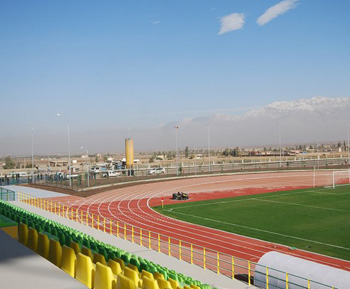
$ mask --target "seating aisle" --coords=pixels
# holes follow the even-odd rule
[[[35,289],[87,289],[82,283],[68,275],[50,262],[17,241],[4,232],[0,230],[0,288],[7,289]]]

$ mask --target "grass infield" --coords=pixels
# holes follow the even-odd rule
[[[282,244],[343,259],[350,260],[350,186],[341,186],[334,189],[330,188],[315,188],[236,197],[196,202],[177,203],[173,205],[164,206],[164,210],[159,207],[153,207],[159,212],[170,217],[189,222],[271,242]]]

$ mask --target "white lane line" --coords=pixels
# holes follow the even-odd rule
[[[180,214],[186,216],[195,218],[199,219],[227,225],[237,227],[243,228],[247,229],[266,233],[295,239],[314,243],[319,244],[326,246],[331,247],[342,249],[350,252],[350,248],[348,248],[331,244],[326,243],[317,241],[314,240],[297,237],[291,235],[283,234],[266,230],[256,228],[248,226],[247,226],[221,221],[199,216],[187,214],[179,212],[175,212],[176,214]],[[169,211],[172,212],[174,211]]]

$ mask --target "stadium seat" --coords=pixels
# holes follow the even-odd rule
[[[20,224],[19,222],[18,233],[18,238],[19,242],[26,246],[28,241],[28,229],[27,225],[21,222]]]
[[[76,266],[76,271],[75,278],[81,282],[86,286],[89,288],[93,288],[94,284],[94,267],[91,258],[81,253],[78,253],[77,257]]]
[[[170,284],[172,289],[177,289],[179,285],[178,281],[173,279],[169,277],[168,280]]]
[[[92,261],[93,259],[93,255],[90,249],[84,246],[82,246],[81,251],[81,253],[91,258]]]
[[[121,268],[120,263],[117,262],[111,259],[109,259],[108,262],[108,268],[109,266],[112,270],[113,274],[117,276],[118,274],[122,273],[122,269]]]
[[[68,273],[70,276],[74,278],[75,277],[76,259],[76,255],[73,249],[72,248],[65,245],[63,245],[62,249],[62,253],[61,268],[64,272]]]
[[[115,279],[111,268],[102,264],[99,262],[96,263],[96,268],[94,284],[94,289],[114,289],[116,284],[116,279]]]
[[[145,289],[160,289],[156,280],[148,278],[147,276],[144,276],[142,280],[142,288]]]
[[[120,258],[116,257],[115,259],[116,263],[117,261],[120,265],[123,272],[125,268],[125,264],[124,261]]]
[[[158,279],[157,281],[159,288],[160,289],[171,289],[172,287],[169,281],[167,281],[163,279]]]
[[[126,266],[129,268],[135,271],[139,274],[139,272],[138,267],[130,263]]]
[[[70,244],[70,246],[74,251],[76,255],[79,253],[80,253],[80,247],[79,243],[75,242],[76,241],[71,241]]]
[[[164,278],[163,274],[160,273],[156,271],[156,272],[153,273],[154,277],[154,279],[158,280],[159,279],[164,279]]]
[[[134,282],[129,278],[121,274],[120,273],[117,277],[117,282],[116,289],[137,289],[137,288]]]
[[[94,253],[96,254],[93,254],[93,263],[97,264],[95,263],[99,262],[104,265],[106,265],[106,261],[104,256],[98,253]]]
[[[43,233],[39,233],[38,236],[38,240],[37,253],[46,259],[48,259],[49,253],[49,239],[47,235]]]
[[[59,241],[58,241],[51,239],[50,238],[49,245],[49,251],[48,260],[52,263],[58,267],[62,266],[61,265],[62,253],[62,248]]]
[[[136,286],[141,287],[142,287],[142,281],[139,277],[139,276],[138,272],[134,270],[129,268],[130,267],[125,267],[124,272],[124,276],[128,277],[129,278],[134,282]]]
[[[141,278],[143,278],[143,276],[146,276],[151,279],[155,279],[154,278],[153,274],[147,271],[143,270],[142,270],[141,274]]]
[[[28,230],[28,234],[27,247],[35,252],[37,251],[38,241],[38,234],[37,230],[33,228],[29,228]]]

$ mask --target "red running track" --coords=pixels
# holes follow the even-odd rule
[[[60,202],[95,215],[98,214],[103,217],[121,222],[125,222],[134,226],[199,246],[254,262],[258,261],[261,256],[270,251],[276,251],[350,271],[350,262],[322,255],[301,250],[291,250],[286,246],[264,241],[218,230],[188,223],[170,218],[153,211],[150,207],[161,204],[160,200],[164,197],[164,205],[173,202],[170,198],[173,192],[182,191],[189,193],[192,201],[236,196],[302,188],[313,187],[313,172],[290,172],[286,173],[272,173],[237,175],[207,177],[184,179],[139,185],[109,191],[84,199],[60,198]],[[322,172],[316,174],[316,186],[331,185],[332,171]]]

